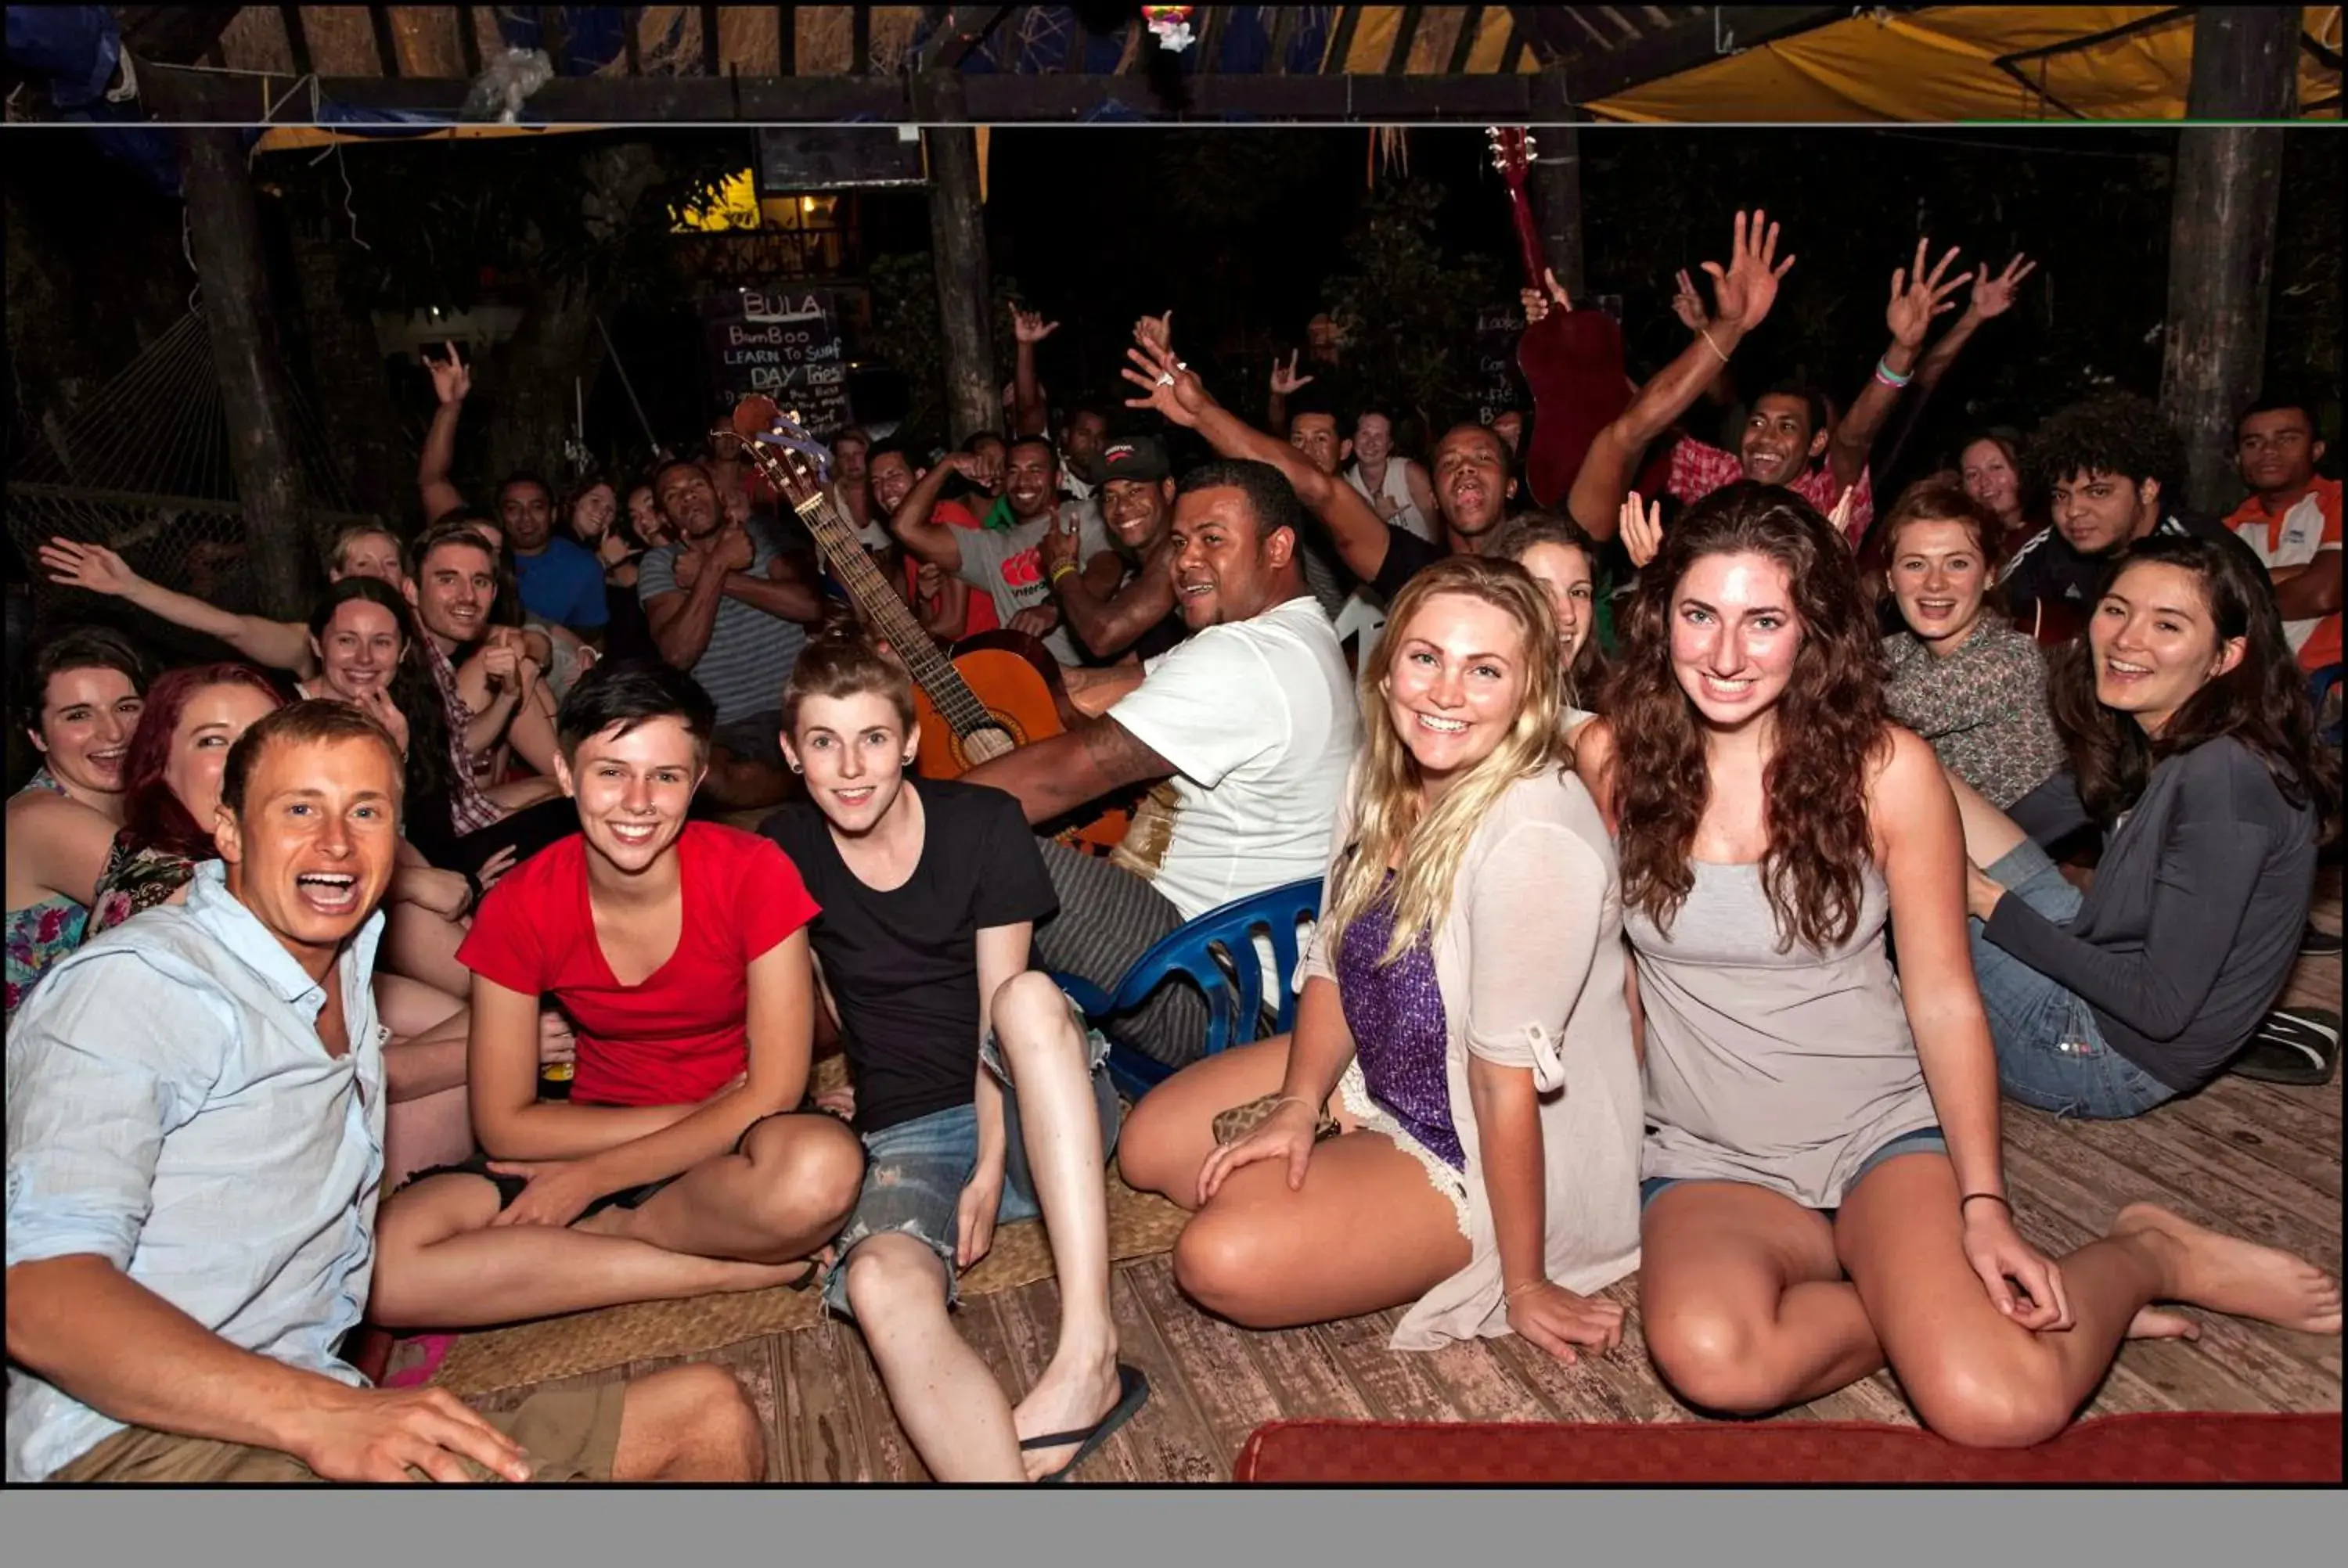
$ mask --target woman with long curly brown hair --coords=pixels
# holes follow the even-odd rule
[[[2082,633],[2056,657],[2050,694],[2072,760],[2073,816],[2032,826],[2047,836],[2093,824],[2108,835],[2092,887],[2083,896],[2017,825],[1962,784],[1974,956],[2007,1094],[2054,1113],[2111,1119],[2137,1115],[2215,1079],[2253,1040],[2291,971],[2311,901],[2323,815],[2340,801],[2338,765],[2315,743],[2303,683],[2260,564],[2231,541],[2157,536],[2137,544],[2108,584]],[[2284,1036],[2272,1047],[2285,1063],[2298,1056],[2302,1077],[2327,1078],[2338,1057],[2309,1030],[2297,1051]]]
[[[1930,746],[1886,718],[1873,631],[1852,564],[1824,518],[1787,490],[1744,483],[1713,494],[1664,538],[1661,555],[1643,572],[1606,714],[1578,739],[1581,766],[1618,824],[1626,932],[1635,950],[1648,1077],[1642,1289],[1645,1335],[1658,1370],[1693,1404],[1752,1414],[1811,1401],[1890,1364],[1925,1425],[1967,1445],[2028,1446],[2057,1433],[2103,1378],[2124,1334],[2189,1332],[2186,1320],[2146,1310],[2153,1300],[2178,1299],[2321,1333],[2338,1328],[2338,1288],[2297,1258],[2214,1235],[2148,1204],[2124,1209],[2111,1235],[2054,1264],[2017,1234],[2003,1187],[1996,1061],[1962,920],[1964,861],[1959,815]],[[1899,939],[1896,979],[1886,945],[1887,922]]]
[[[1181,1071],[1138,1103],[1120,1141],[1125,1179],[1198,1211],[1173,1249],[1177,1279],[1194,1300],[1249,1327],[1284,1327],[1406,1306],[1391,1343],[1406,1350],[1514,1331],[1564,1361],[1618,1342],[1622,1309],[1593,1293],[1635,1268],[1639,1101],[1611,845],[1596,806],[1565,765],[1557,633],[1542,589],[1515,563],[1457,555],[1421,570],[1401,591],[1359,681],[1366,733],[1333,838],[1323,917],[1307,958],[1293,1034],[1227,1050]]]

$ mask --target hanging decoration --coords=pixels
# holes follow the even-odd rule
[[[1146,23],[1157,37],[1160,47],[1170,52],[1179,52],[1187,49],[1195,40],[1188,21],[1196,7],[1186,5],[1145,5],[1140,8]]]

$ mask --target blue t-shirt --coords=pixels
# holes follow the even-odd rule
[[[596,629],[607,624],[608,610],[602,569],[593,555],[570,539],[552,537],[543,551],[534,556],[515,555],[514,564],[523,606],[530,615],[574,629]]]

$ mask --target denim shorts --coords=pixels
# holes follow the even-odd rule
[[[823,1300],[827,1312],[853,1320],[846,1288],[847,1263],[854,1248],[873,1235],[897,1231],[912,1235],[932,1248],[944,1263],[948,1306],[957,1302],[957,1217],[961,1193],[977,1169],[979,1128],[975,1102],[967,1102],[861,1135],[867,1163],[859,1200],[836,1244],[837,1255],[825,1281]],[[979,1058],[1002,1088],[1007,1144],[1004,1185],[995,1218],[998,1226],[1037,1217],[1040,1213],[1024,1143],[1015,1091],[1003,1062],[997,1040],[990,1030]],[[1105,1165],[1115,1146],[1122,1115],[1119,1102],[1105,1067],[1109,1043],[1097,1030],[1086,1029],[1088,1059]],[[1080,1029],[1084,1019],[1072,1003]]]
[[[1874,1167],[1895,1156],[1927,1152],[1947,1154],[1947,1145],[1941,1129],[1936,1124],[1898,1135],[1872,1152],[1859,1166],[1845,1192],[1854,1189]],[[1640,1188],[1642,1210],[1664,1190],[1684,1180],[1704,1179],[1661,1176],[1643,1179]],[[1831,1222],[1838,1211],[1833,1207],[1817,1210]]]
[[[2087,1119],[2120,1119],[2139,1115],[2173,1097],[2176,1091],[2136,1065],[2106,1041],[2091,1006],[2071,990],[1986,939],[1980,919],[1968,921],[1975,974],[1994,1042],[2003,1091],[2010,1098],[2053,1114]],[[2085,900],[2038,845],[2026,839],[1985,871],[1990,877],[2052,923],[2068,925]]]

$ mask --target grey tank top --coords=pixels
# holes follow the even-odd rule
[[[1812,1208],[1836,1208],[1861,1163],[1882,1144],[1936,1122],[1884,939],[1889,890],[1873,866],[1864,871],[1860,915],[1849,941],[1827,954],[1797,943],[1783,948],[1757,866],[1695,862],[1694,886],[1665,936],[1640,911],[1625,908],[1624,932],[1633,946],[1645,1029],[1646,1112],[1650,1126],[1642,1176],[1743,1182],[1776,1191]]]

